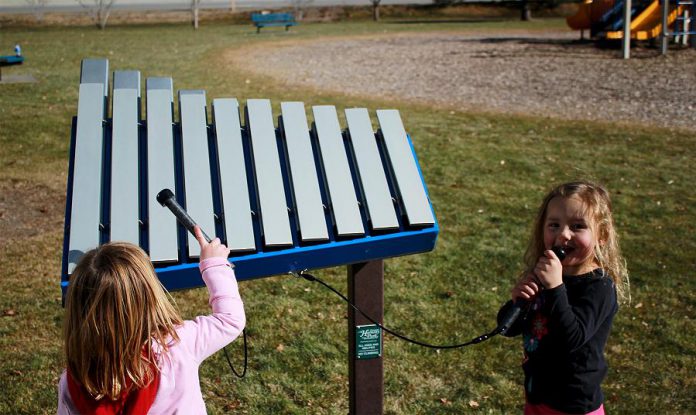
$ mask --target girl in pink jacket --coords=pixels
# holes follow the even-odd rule
[[[59,378],[58,414],[206,414],[197,370],[202,361],[234,340],[245,326],[245,314],[232,266],[228,261],[229,249],[217,239],[207,243],[197,227],[196,236],[201,246],[200,270],[208,291],[212,314],[183,321],[157,277],[148,256],[137,246],[125,243],[108,243],[85,254],[73,272],[67,294],[64,333],[67,368]]]

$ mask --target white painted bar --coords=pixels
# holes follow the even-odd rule
[[[227,239],[227,246],[234,252],[255,250],[255,242],[246,169],[241,131],[238,100],[234,99],[215,99],[212,104],[218,154],[218,167],[219,173],[223,223]]]
[[[398,229],[399,225],[387,180],[380,156],[375,136],[367,109],[361,108],[345,109],[345,111],[349,134],[358,168],[360,181],[366,201],[368,216],[372,229],[377,230],[383,230]]]
[[[112,137],[111,164],[110,231],[110,241],[126,241],[139,246],[139,210],[138,127],[140,88],[140,73],[136,71],[115,71],[114,76]]]
[[[150,259],[154,262],[170,262],[178,260],[177,229],[176,217],[166,208],[161,206],[155,196],[162,190],[167,188],[176,193],[175,182],[174,148],[173,127],[173,83],[171,78],[148,78],[146,82],[147,96],[147,132],[148,216],[148,242]]]
[[[79,88],[78,107],[74,159],[70,227],[69,235],[68,274],[71,274],[80,258],[85,252],[98,246],[100,241],[100,223],[102,188],[103,124],[107,109],[105,99],[108,93],[108,61],[87,59],[82,61],[81,74],[81,83]]]
[[[206,102],[205,92],[201,90],[179,90],[179,103],[182,137],[182,151],[185,197],[185,208],[190,216],[210,238],[215,238],[215,224],[208,140],[207,131]],[[198,257],[200,253],[200,245],[192,234],[188,231],[188,253],[190,257]]]
[[[328,192],[331,202],[331,209],[338,236],[351,236],[364,234],[364,230],[346,153],[336,111],[335,106],[313,106],[315,133],[318,137],[324,172],[328,186]]]
[[[413,226],[424,226],[434,224],[434,218],[422,180],[398,110],[378,110],[377,115],[381,130],[387,150],[389,160],[395,175],[397,189],[406,213],[409,224]]]
[[[260,215],[265,246],[274,247],[292,245],[292,238],[279,156],[277,148],[275,131],[270,100],[264,99],[249,99],[247,103],[247,126],[250,132]]]
[[[298,226],[302,241],[321,241],[328,240],[328,233],[321,195],[309,132],[308,124],[303,102],[283,102],[281,105],[283,134],[287,148],[288,158]]]

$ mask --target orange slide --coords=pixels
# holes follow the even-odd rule
[[[659,0],[655,0],[652,4],[645,9],[642,13],[632,20],[630,30],[632,39],[641,40],[645,40],[654,38],[660,36],[662,29],[662,7]],[[684,10],[684,6],[680,6],[671,10],[668,16],[668,24],[672,25],[678,16],[682,14]],[[623,39],[623,31],[613,31],[606,34],[607,39]]]

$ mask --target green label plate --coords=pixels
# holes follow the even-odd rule
[[[356,326],[356,358],[361,360],[364,359],[369,359],[381,357],[382,351],[382,332],[379,326],[373,324],[369,325]]]

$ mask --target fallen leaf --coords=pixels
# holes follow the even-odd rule
[[[469,403],[468,403],[471,408],[477,408],[479,407],[479,403],[477,401],[471,400],[470,399]]]
[[[9,316],[11,317],[16,315],[17,314],[15,310],[13,309],[7,309],[3,311],[3,316]]]
[[[278,347],[277,345],[276,349],[278,352],[282,352],[284,349],[284,345],[282,344],[278,344]]]
[[[231,411],[236,409],[240,407],[241,406],[241,402],[238,400],[236,400],[232,402],[226,405],[225,405],[224,409],[227,411]]]

